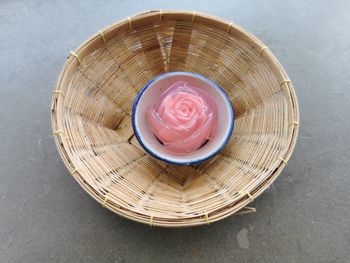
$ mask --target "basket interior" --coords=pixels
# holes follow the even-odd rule
[[[209,214],[211,221],[216,221],[237,211],[247,204],[271,183],[285,164],[294,146],[297,126],[292,125],[298,118],[296,99],[291,84],[283,81],[287,77],[269,50],[261,50],[262,44],[249,34],[228,23],[220,22],[220,29],[215,19],[198,15],[195,20],[191,14],[157,13],[142,15],[107,28],[104,33],[96,35],[82,45],[76,52],[79,57],[70,56],[61,74],[56,88],[63,91],[64,95],[54,94],[52,121],[54,130],[63,130],[62,134],[55,139],[62,157],[78,182],[100,203],[117,213],[140,222],[166,226],[186,226],[206,223]],[[139,90],[151,79],[162,73],[170,71],[188,71],[200,74],[214,81],[224,89],[232,102],[235,113],[235,130],[227,146],[215,157],[203,164],[189,167],[171,165],[161,162],[147,154],[134,137],[131,122],[131,112],[134,99]]]

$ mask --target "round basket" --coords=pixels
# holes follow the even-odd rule
[[[220,220],[241,210],[239,214],[255,210],[251,208],[243,208],[257,197],[273,182],[283,169],[291,155],[296,142],[299,118],[297,99],[290,80],[278,61],[267,47],[258,39],[243,29],[229,22],[197,12],[151,11],[134,16],[105,28],[86,41],[68,57],[59,77],[53,95],[51,112],[53,133],[61,157],[75,179],[91,196],[105,207],[122,216],[146,224],[168,227],[180,227],[206,224]],[[164,163],[147,154],[133,135],[131,116],[133,102],[139,90],[150,80],[162,73],[171,71],[187,71],[200,74],[214,81],[224,89],[232,102],[235,113],[235,130],[224,150],[205,163],[194,166],[177,166]]]

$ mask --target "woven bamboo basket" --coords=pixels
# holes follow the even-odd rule
[[[254,208],[247,206],[273,182],[282,171],[291,155],[297,139],[299,116],[297,100],[292,84],[283,68],[268,48],[254,36],[238,26],[232,23],[197,12],[161,11],[149,11],[126,19],[103,29],[85,42],[69,56],[60,74],[53,94],[51,112],[53,134],[61,157],[74,178],[91,196],[103,206],[124,217],[146,224],[167,227],[185,227],[212,223],[234,214],[254,212]],[[134,137],[131,122],[131,112],[134,98],[143,85],[156,76],[168,71],[188,71],[198,73],[214,81],[224,89],[232,102],[235,112],[235,130],[230,140],[222,152],[205,163],[194,166],[175,166],[164,163],[148,155]]]

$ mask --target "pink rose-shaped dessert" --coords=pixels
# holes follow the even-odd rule
[[[157,138],[164,146],[168,151],[177,154],[185,154],[197,150],[210,139],[216,127],[217,117],[217,113],[216,104],[208,93],[186,81],[178,81],[171,86],[162,93],[158,101],[148,112],[148,118],[152,131]]]

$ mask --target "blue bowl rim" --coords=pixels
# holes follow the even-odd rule
[[[149,154],[158,159],[167,163],[182,166],[187,166],[192,165],[199,164],[208,160],[216,155],[224,148],[228,141],[231,137],[234,129],[234,110],[231,102],[226,93],[218,84],[211,80],[197,73],[190,72],[184,71],[173,71],[169,72],[163,73],[157,76],[144,85],[142,89],[138,93],[134,101],[132,109],[132,127],[135,135],[138,141],[141,145]],[[204,157],[193,161],[187,162],[178,162],[172,161],[158,155],[144,145],[135,124],[136,120],[135,114],[137,106],[143,94],[153,82],[157,80],[166,76],[179,75],[179,74],[197,77],[205,81],[210,83],[220,91],[224,96],[228,103],[232,117],[232,121],[231,123],[229,132],[227,134],[226,138],[219,148],[215,151]]]

